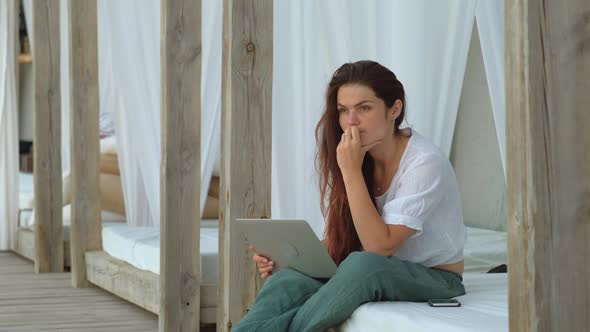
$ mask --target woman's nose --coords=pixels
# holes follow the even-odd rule
[[[347,120],[347,124],[350,126],[354,125],[358,125],[359,123],[359,118],[356,112],[349,112]]]

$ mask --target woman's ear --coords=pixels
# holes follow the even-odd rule
[[[396,119],[400,114],[403,107],[403,102],[399,99],[397,99],[394,103],[390,110],[391,111],[392,119]]]

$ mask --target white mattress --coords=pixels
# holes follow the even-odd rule
[[[19,209],[32,209],[34,206],[34,178],[33,174],[29,173],[24,173],[20,172],[19,175]]]
[[[158,227],[137,227],[121,224],[102,228],[103,250],[113,257],[120,259],[140,269],[147,270],[157,274],[160,272],[160,233]],[[218,277],[218,224],[217,220],[203,220],[201,228],[200,246],[201,256],[201,279],[203,284],[216,284]]]
[[[124,216],[114,213],[106,211],[101,211],[102,224],[103,228],[112,226],[113,225],[124,224],[126,221]],[[20,212],[19,221],[19,227],[33,229],[35,224],[34,215],[34,210],[24,210]],[[63,223],[64,239],[69,240],[70,236],[71,216],[71,205],[64,205],[62,212],[63,216]]]
[[[456,298],[463,304],[459,308],[434,308],[425,303],[395,302],[384,302],[368,303],[359,307],[348,320],[343,323],[340,328],[340,332],[396,332],[400,331],[427,332],[435,331],[440,332],[495,332],[508,331],[508,304],[507,273],[496,274],[466,273],[463,280],[468,294]]]
[[[464,248],[465,266],[465,272],[487,272],[492,268],[501,264],[507,264],[507,232],[502,232],[477,228],[467,227],[467,240]]]

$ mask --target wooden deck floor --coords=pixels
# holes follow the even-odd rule
[[[35,275],[32,263],[12,253],[0,252],[0,332],[29,332],[46,331],[81,332],[134,331],[149,332],[158,330],[158,317],[151,313],[97,288],[81,289],[75,289],[71,286],[70,273],[64,273]]]

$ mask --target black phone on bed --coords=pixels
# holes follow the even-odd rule
[[[435,307],[459,307],[462,305],[461,304],[458,300],[454,299],[429,299],[428,302],[430,306]]]

